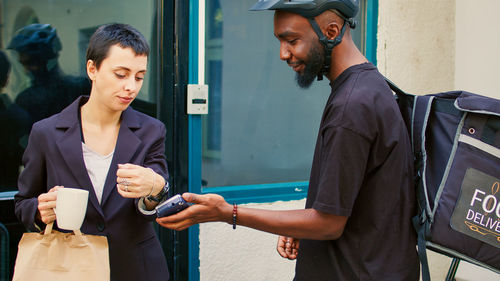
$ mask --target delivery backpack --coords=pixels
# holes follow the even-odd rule
[[[426,252],[426,248],[454,258],[446,280],[453,280],[459,260],[464,260],[491,270],[500,274],[500,100],[462,91],[455,91],[419,96],[405,93],[387,79],[390,88],[396,93],[397,101],[409,132],[413,148],[415,172],[415,182],[419,212],[413,221],[418,237],[418,250],[422,268],[422,280],[430,280]]]

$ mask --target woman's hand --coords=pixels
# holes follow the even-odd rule
[[[154,172],[152,169],[143,167],[142,166],[126,163],[128,164],[119,164],[117,172],[117,190],[120,195],[126,198],[136,198],[145,197],[149,195],[155,195],[159,194],[165,184],[163,177]]]
[[[290,260],[293,260],[297,258],[300,244],[300,240],[291,237],[279,236],[277,246],[277,250],[280,255],[284,258],[286,258]]]
[[[57,190],[64,187],[62,186],[54,186],[54,187],[47,192],[48,193],[43,193],[38,196],[38,207],[37,218],[43,222],[43,223],[48,224],[56,220],[56,215],[54,209],[56,206],[57,194]]]

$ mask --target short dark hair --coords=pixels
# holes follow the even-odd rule
[[[134,51],[136,55],[143,55],[148,56],[150,51],[149,44],[143,35],[137,30],[130,25],[117,23],[113,23],[109,24],[103,25],[98,28],[91,37],[90,40],[86,55],[86,60],[92,60],[98,70],[102,62],[108,55],[109,50],[111,46],[118,45],[123,48],[130,48]]]
[[[10,63],[5,53],[4,52],[0,50],[0,89],[6,86],[10,69]]]

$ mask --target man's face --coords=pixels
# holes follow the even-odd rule
[[[274,33],[280,42],[280,58],[288,63],[296,73],[296,80],[299,86],[303,88],[308,88],[312,83],[320,72],[324,61],[324,51],[307,19],[297,14],[281,11],[276,11],[274,19]]]
[[[23,66],[27,72],[31,73],[36,76],[38,73],[42,71],[46,63],[38,59],[37,58],[24,53],[19,53],[19,61]]]

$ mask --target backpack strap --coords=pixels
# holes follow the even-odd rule
[[[413,149],[416,160],[419,165],[417,172],[422,174],[418,175],[422,181],[426,207],[427,214],[432,214],[430,207],[429,197],[427,192],[426,175],[426,170],[427,154],[425,146],[426,144],[426,131],[434,97],[432,96],[425,95],[421,96],[415,96],[412,117],[411,140],[412,138]],[[433,218],[430,218],[432,223]]]
[[[425,179],[426,160],[425,139],[425,132],[429,118],[434,96],[419,96],[407,94],[391,81],[385,77],[385,79],[390,88],[396,95],[397,99],[403,101],[403,109],[407,106],[412,108],[411,116],[402,116],[411,120],[405,120],[409,130],[413,153],[415,158],[414,164],[415,166],[415,180],[417,196],[417,200],[420,206],[421,213],[412,218],[413,225],[417,233],[417,243],[419,259],[421,264],[422,278],[423,281],[431,281],[426,250],[426,236],[430,227],[427,214],[432,214],[427,194]],[[406,104],[407,100],[410,103]]]
[[[415,159],[415,168],[417,180],[416,182],[417,188],[417,195],[418,201],[421,206],[421,214],[413,218],[413,225],[417,232],[418,244],[418,253],[422,268],[422,281],[431,281],[426,250],[426,236],[429,231],[433,218],[431,217],[432,213],[430,207],[426,181],[426,169],[427,155],[425,146],[426,144],[426,131],[433,102],[434,96],[425,95],[423,96],[415,96],[412,115],[411,130],[411,137]]]
[[[423,215],[417,215],[412,219],[413,225],[417,232],[417,244],[418,254],[421,265],[422,276],[422,281],[431,281],[430,277],[430,273],[426,251],[426,244],[425,233],[427,228],[428,222],[422,222],[422,218],[425,214],[425,211],[422,211]]]

